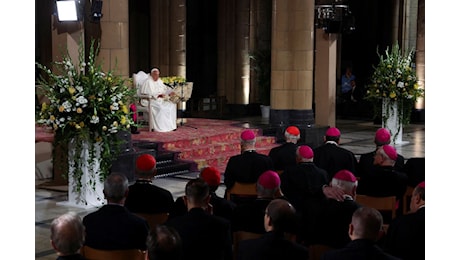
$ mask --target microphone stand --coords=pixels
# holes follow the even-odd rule
[[[183,120],[183,115],[185,110],[183,109],[181,109],[181,115],[180,126],[185,126],[195,129],[199,129],[196,127],[186,125],[184,125]],[[186,101],[182,101],[183,97],[183,89],[185,82],[183,85],[182,83],[179,87],[181,88],[181,102],[185,102],[186,104]],[[185,108],[185,105],[184,106]]]

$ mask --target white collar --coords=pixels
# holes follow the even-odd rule
[[[337,146],[339,145],[334,141],[327,141],[326,144],[333,144]]]

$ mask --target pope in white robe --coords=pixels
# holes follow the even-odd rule
[[[169,101],[169,95],[175,95],[172,89],[165,85],[161,79],[159,78],[160,72],[158,69],[154,68],[147,79],[143,84],[141,88],[141,94],[148,95],[152,96],[151,106],[149,116],[152,123],[153,121],[153,127],[154,131],[161,132],[167,132],[175,130],[177,127],[177,110],[176,103]],[[141,103],[142,106],[148,106],[148,100],[142,98]]]

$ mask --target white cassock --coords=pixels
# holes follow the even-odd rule
[[[167,132],[175,130],[177,127],[177,112],[176,103],[170,102],[168,97],[172,90],[163,83],[161,79],[154,81],[150,75],[147,80],[143,84],[141,88],[141,94],[149,95],[154,97],[151,102],[151,106],[149,115],[150,119],[153,124],[154,131],[161,132]],[[148,100],[142,99],[140,104],[143,106],[148,106]],[[164,94],[165,98],[157,97]]]

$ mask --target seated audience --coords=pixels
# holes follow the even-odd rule
[[[221,183],[221,174],[217,168],[213,167],[206,167],[202,169],[199,177],[205,181],[209,185],[211,198],[210,199],[210,204],[212,207],[212,215],[219,216],[231,220],[233,210],[236,206],[233,202],[226,199],[218,196],[216,192],[218,188]],[[170,215],[170,219],[171,219],[177,216],[183,215],[187,213],[187,208],[185,204],[185,195],[176,199],[172,210]]]
[[[300,138],[300,130],[295,126],[290,126],[286,128],[284,134],[285,142],[279,146],[275,147],[270,150],[269,155],[273,162],[274,168],[277,172],[282,172],[287,166],[296,165],[296,157],[297,143]]]
[[[264,260],[271,260],[288,259],[292,260],[299,259],[309,259],[308,248],[298,244],[289,238],[291,233],[295,233],[297,220],[295,208],[287,201],[282,199],[274,199],[267,206],[264,218],[264,225],[266,232],[262,237],[255,239],[242,240],[239,245],[237,255],[237,259],[242,259],[255,260],[259,259]]]
[[[244,183],[256,183],[259,176],[264,172],[268,170],[273,170],[273,164],[271,159],[269,156],[256,152],[255,143],[256,145],[256,136],[252,130],[247,129],[242,132],[240,141],[241,149],[241,154],[236,155],[231,157],[227,163],[224,175],[224,182],[227,190],[233,187],[235,182]]]
[[[353,214],[351,222],[349,226],[349,234],[351,242],[341,249],[336,249],[325,252],[322,257],[322,260],[340,259],[341,260],[364,260],[375,259],[386,260],[399,259],[384,252],[376,243],[381,234],[383,222],[383,218],[379,211],[373,208],[365,207],[359,207]]]
[[[327,245],[334,248],[341,248],[351,241],[348,235],[348,228],[355,210],[361,206],[355,201],[358,182],[355,176],[349,170],[342,170],[334,175],[331,184],[332,187],[336,187],[344,192],[343,201],[338,201],[334,199],[325,199],[314,212],[315,219],[311,221],[311,232],[305,236],[310,237],[309,242],[312,244],[318,244]]]
[[[135,183],[129,186],[129,191],[125,203],[125,207],[132,212],[137,213],[169,213],[174,202],[172,194],[167,190],[153,184],[153,179],[157,171],[156,164],[156,160],[151,154],[141,154],[136,160],[135,170],[137,177]]]
[[[373,171],[375,167],[374,164],[374,157],[378,148],[384,145],[389,145],[391,142],[391,135],[389,131],[385,128],[380,128],[375,132],[374,142],[376,146],[375,150],[371,152],[363,154],[360,157],[357,168],[356,176],[360,177],[361,176]],[[397,158],[395,163],[394,168],[399,171],[403,171],[404,163],[404,157],[398,153]]]
[[[408,215],[403,215],[393,221],[389,226],[385,240],[385,245],[384,247],[387,252],[403,259],[425,259],[425,182],[422,182],[416,186],[412,194],[410,206],[411,211]]]
[[[209,187],[204,180],[199,178],[188,181],[185,188],[185,199],[188,211],[185,215],[168,220],[165,224],[177,230],[182,240],[183,254],[187,259],[216,260],[225,259],[229,260],[232,259],[232,241],[230,225],[229,221],[221,217],[210,214],[209,202],[210,200]]]
[[[80,217],[74,212],[68,212],[54,219],[51,224],[50,231],[51,232],[50,239],[51,244],[53,248],[56,252],[58,256],[57,260],[71,259],[76,260],[83,260],[85,259],[79,252],[84,243],[85,229],[83,225]]]
[[[311,225],[315,225],[310,220],[314,219],[315,212],[312,208],[318,208],[325,197],[340,201],[343,201],[343,197],[344,193],[341,189],[334,187],[328,185],[328,175],[326,171],[318,167],[314,163],[314,151],[307,145],[298,146],[296,153],[297,157],[297,165],[293,166],[287,167],[281,176],[281,189],[287,200],[291,202],[296,209],[300,219],[302,219],[299,229],[298,236],[298,241],[302,243],[309,244],[308,240],[311,232]]]
[[[112,250],[135,249],[146,250],[146,240],[149,230],[148,223],[144,219],[137,216],[124,207],[124,203],[128,192],[128,180],[124,174],[116,173],[111,173],[104,182],[104,188],[103,192],[108,203],[97,210],[97,211],[90,213],[83,218],[83,223],[86,229],[85,245],[95,249]]]
[[[179,260],[183,259],[182,252],[182,244],[180,236],[174,228],[163,225],[159,225],[147,236],[147,250],[148,260]]]
[[[414,157],[409,159],[408,159],[404,165],[404,167],[403,172],[407,173],[408,179],[408,186],[413,187],[417,185],[421,182],[425,181],[425,157]]]
[[[244,231],[261,234],[265,233],[265,229],[263,219],[267,205],[273,200],[280,191],[280,178],[278,173],[269,170],[263,173],[258,179],[256,187],[257,191],[257,197],[255,200],[237,205],[233,212],[232,225],[232,231]]]
[[[314,149],[314,163],[319,167],[326,170],[328,173],[328,182],[330,182],[335,173],[343,169],[348,170],[355,174],[357,165],[357,161],[354,154],[350,151],[340,146],[340,141],[341,133],[339,129],[334,127],[330,127],[326,132],[324,138],[324,144]]]
[[[323,186],[328,184],[327,173],[325,170],[318,167],[313,163],[314,157],[313,149],[306,145],[301,145],[296,150],[296,160],[297,164],[293,166],[287,167],[280,177],[281,179],[281,189],[284,195],[288,200],[296,209],[299,212],[303,212],[308,202],[313,199],[319,199],[324,197],[322,189]]]
[[[382,145],[377,151],[374,157],[374,165],[376,165],[373,171],[361,176],[360,179],[360,185],[358,186],[357,193],[376,197],[396,196],[398,203],[402,204],[402,200],[407,188],[408,177],[405,173],[397,171],[394,167],[397,157],[396,149],[392,146],[388,145]],[[398,208],[397,213],[399,216],[402,212],[402,206]],[[386,220],[385,223],[389,223]]]

